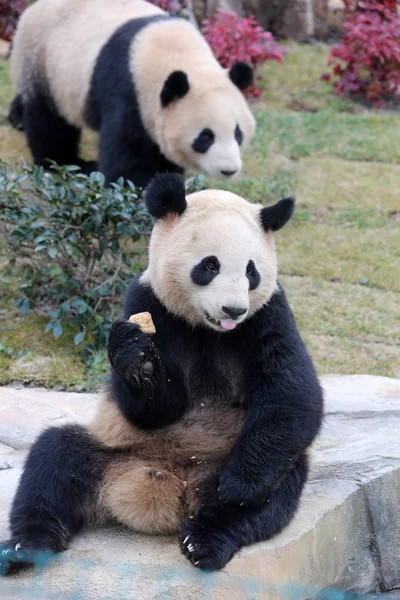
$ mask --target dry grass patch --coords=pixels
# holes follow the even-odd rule
[[[319,374],[366,374],[400,378],[400,356],[398,347],[379,343],[365,342],[350,338],[340,339],[330,336],[306,332],[303,336],[316,365]]]
[[[356,209],[362,211],[369,209],[375,210],[385,216],[390,217],[390,213],[400,209],[400,164],[390,164],[371,162],[350,162],[335,158],[327,157],[323,158],[313,157],[301,160],[297,164],[296,174],[297,178],[296,195],[299,206],[314,207],[327,207],[335,211],[342,209]]]
[[[311,274],[330,280],[347,281],[355,284],[361,280],[367,279],[368,285],[400,292],[400,258],[399,227],[383,229],[362,229],[321,224],[291,222],[280,234],[278,240],[281,271],[286,274],[307,276]]]
[[[312,354],[320,373],[366,373],[396,377],[400,377],[400,326],[399,293],[346,283],[331,282],[322,278],[280,275],[280,279],[286,291],[300,329]]]
[[[62,339],[54,340],[52,334],[43,332],[48,319],[31,313],[25,317],[21,317],[14,311],[7,311],[0,320],[0,339],[2,344],[13,353],[10,357],[4,350],[0,351],[0,384],[4,385],[15,379],[51,387],[61,385],[68,388],[82,383],[85,378],[85,368],[79,357],[79,351],[73,344],[74,331],[66,332]],[[17,358],[18,353],[23,355]]]
[[[31,162],[31,155],[27,146],[25,137],[23,133],[15,130],[8,126],[4,125],[0,125],[0,158],[10,163],[15,163],[23,161]]]

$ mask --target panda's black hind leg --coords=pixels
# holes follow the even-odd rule
[[[80,160],[78,156],[81,130],[68,123],[59,113],[53,102],[47,95],[38,94],[25,103],[23,109],[23,126],[35,165],[49,166],[48,160],[54,161],[60,165],[74,164],[80,166]]]
[[[262,505],[256,507],[236,506],[215,502],[204,505],[179,535],[182,553],[198,568],[209,570],[217,570],[223,568],[241,547],[260,541],[268,539],[275,535],[288,525],[297,510],[302,491],[307,478],[308,470],[307,457],[302,455],[292,470],[280,484],[278,488],[271,491],[270,495]]]
[[[22,99],[21,95],[18,94],[13,100],[10,106],[8,117],[9,122],[12,126],[14,128],[18,130],[23,130],[23,118],[24,108]]]
[[[0,575],[11,573],[26,565],[42,564],[55,553],[66,549],[70,540],[93,515],[95,510],[98,489],[106,466],[108,453],[104,446],[95,440],[84,427],[76,425],[67,425],[62,427],[49,429],[42,433],[30,450],[13,502],[10,514],[11,540],[0,544]]]

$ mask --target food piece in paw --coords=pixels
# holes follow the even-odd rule
[[[140,312],[142,313],[137,313],[129,317],[129,321],[136,324],[140,326],[141,331],[149,335],[154,335],[156,331],[150,312]]]

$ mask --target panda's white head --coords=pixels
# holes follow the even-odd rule
[[[277,287],[277,264],[273,232],[281,228],[291,217],[294,207],[294,199],[287,198],[270,207],[252,204],[232,193],[218,190],[205,190],[185,197],[184,185],[177,175],[163,174],[156,177],[148,186],[145,197],[149,212],[156,220],[150,240],[149,265],[142,277],[142,282],[150,285],[158,298],[170,312],[183,318],[193,325],[204,325],[220,332],[232,330],[267,303]]]
[[[214,178],[225,179],[239,173],[242,167],[241,148],[247,145],[255,132],[255,120],[242,93],[253,81],[253,71],[247,64],[238,62],[229,70],[220,69],[220,65],[199,67],[188,77],[184,71],[173,71],[164,83],[160,96],[161,109],[157,125],[157,136],[163,154],[172,162],[184,168],[193,168],[203,172]]]

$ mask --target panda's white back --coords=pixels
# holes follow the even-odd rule
[[[33,70],[38,71],[49,84],[51,93],[60,111],[67,120],[78,127],[84,126],[83,117],[92,74],[101,49],[119,26],[131,19],[166,14],[161,9],[143,0],[75,0],[38,0],[25,11],[20,20],[14,41],[11,59],[11,73],[15,87],[26,97],[31,94]]]

